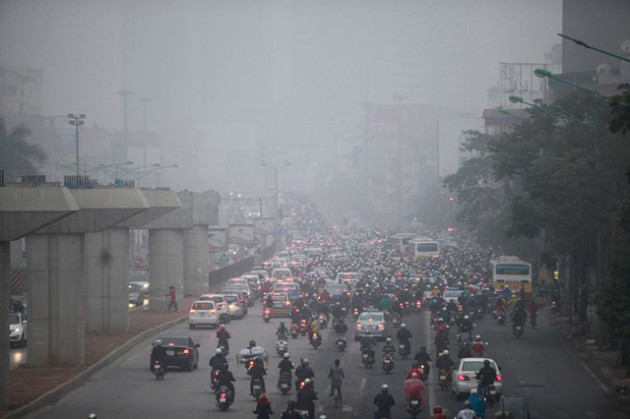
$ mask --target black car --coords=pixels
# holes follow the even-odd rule
[[[182,368],[191,371],[198,367],[199,353],[198,349],[200,345],[195,343],[191,337],[187,336],[165,336],[158,338],[165,350],[164,367],[172,366]],[[150,362],[150,369],[153,370],[155,348],[157,340],[153,345]]]

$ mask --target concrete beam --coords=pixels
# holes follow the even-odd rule
[[[146,224],[167,214],[181,207],[181,203],[176,192],[168,189],[160,188],[162,189],[142,189],[140,190],[144,196],[149,206],[148,210],[131,217],[118,224],[118,226],[123,226],[131,228],[142,229]]]

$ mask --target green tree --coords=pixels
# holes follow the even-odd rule
[[[5,171],[6,180],[12,181],[19,176],[36,174],[38,171],[31,161],[36,160],[41,160],[46,158],[46,154],[37,146],[26,141],[31,132],[22,125],[8,132],[4,120],[0,116],[0,169]]]
[[[614,96],[609,99],[609,104],[612,116],[609,125],[610,131],[614,133],[619,132],[626,133],[630,132],[630,84],[626,83],[619,86],[620,94]]]

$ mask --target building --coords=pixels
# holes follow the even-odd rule
[[[0,113],[5,121],[6,126],[10,129],[28,121],[31,115],[40,115],[42,102],[42,70],[25,67],[17,67],[4,65],[0,65]]]

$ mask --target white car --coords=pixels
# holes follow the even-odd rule
[[[9,325],[10,335],[9,339],[10,345],[14,345],[24,347],[27,345],[27,324],[28,322],[25,315],[19,312],[9,312]]]
[[[204,294],[199,297],[199,301],[214,301],[219,317],[219,321],[224,323],[228,323],[230,321],[231,317],[229,310],[228,304],[223,295],[224,294]]]
[[[196,301],[192,303],[189,312],[189,328],[193,329],[198,326],[209,326],[218,327],[219,323],[219,315],[214,302],[209,300],[204,301]]]
[[[497,401],[502,393],[502,375],[500,370],[495,361],[489,358],[462,358],[457,368],[452,371],[452,392],[458,397],[468,396],[473,388],[476,389],[479,382],[476,378],[477,373],[483,368],[485,359],[486,360],[490,361],[490,366],[496,370],[497,374],[494,385],[497,397]]]
[[[463,294],[463,290],[446,290],[445,292],[444,290],[442,297],[445,303],[447,304],[452,301],[456,303],[457,305],[459,297]]]

